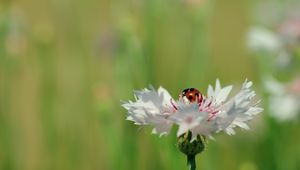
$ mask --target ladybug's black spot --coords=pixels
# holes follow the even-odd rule
[[[188,89],[184,89],[182,92],[183,96],[184,95],[190,90]]]
[[[194,91],[195,89],[194,88],[190,88],[190,91]]]
[[[193,99],[193,96],[189,96],[188,99],[191,100]]]

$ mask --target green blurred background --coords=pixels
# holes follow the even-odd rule
[[[140,170],[166,169],[179,170],[187,169],[185,156],[176,149],[176,131],[174,127],[171,135],[164,137],[152,135],[149,127],[140,129],[131,122],[125,120],[127,111],[120,106],[122,100],[133,99],[133,89],[141,89],[151,84],[155,87],[164,86],[175,98],[183,88],[194,87],[205,93],[208,84],[213,84],[218,77],[224,85],[233,84],[238,88],[246,78],[254,81],[254,87],[258,94],[259,98],[263,98],[262,106],[267,105],[261,83],[261,66],[247,51],[245,44],[245,34],[251,23],[251,10],[256,1],[224,0],[102,0],[43,0],[0,0],[0,170],[117,170],[121,169]],[[224,134],[215,134],[216,141],[209,141],[207,150],[196,158],[198,169],[213,170],[225,169],[232,170],[300,170],[300,123],[279,123],[269,117],[266,110],[250,123],[252,130],[247,132],[238,130],[237,135],[231,137]]]

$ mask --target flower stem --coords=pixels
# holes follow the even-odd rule
[[[196,170],[196,168],[195,155],[187,155],[187,161],[188,169],[191,170]]]

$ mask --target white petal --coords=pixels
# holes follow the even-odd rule
[[[235,120],[232,124],[233,124],[242,128],[242,129],[249,130],[250,129],[248,125],[242,121]]]
[[[246,122],[252,119],[254,115],[255,115],[262,111],[263,109],[259,107],[255,106],[258,104],[252,105],[251,99],[255,96],[255,92],[250,89],[251,85],[252,87],[252,82],[246,80],[242,87],[241,91],[234,96],[230,100],[219,107],[220,111],[216,116],[216,120],[214,120],[219,128],[218,130],[222,130],[226,132],[227,134],[231,135],[235,134],[234,128],[239,127],[248,130],[249,128]]]
[[[227,86],[223,88],[222,88],[216,97],[216,103],[217,105],[220,104],[226,100],[229,94],[232,89],[232,86]]]
[[[172,124],[171,122],[165,122],[167,123],[162,123],[155,125],[155,126],[152,131],[153,134],[159,134],[160,136],[161,138],[161,136],[169,134],[170,130],[171,130]]]
[[[127,120],[133,121],[136,125],[150,125],[154,126],[153,133],[158,133],[161,135],[168,134],[173,124],[167,117],[172,114],[174,108],[166,101],[170,101],[171,97],[167,91],[163,88],[161,86],[157,92],[152,86],[150,89],[144,89],[140,91],[134,91],[136,98],[135,102],[130,101],[121,105],[128,110]]]
[[[162,87],[159,87],[158,92],[159,96],[162,101],[163,105],[169,105],[171,100],[173,100],[173,99],[167,90]]]
[[[244,114],[251,115],[255,115],[263,111],[265,109],[258,107],[253,107],[249,108],[249,110]]]
[[[215,95],[214,92],[213,88],[210,84],[208,87],[207,94],[208,97],[211,97]]]
[[[221,85],[219,79],[216,80],[215,91],[215,95],[218,94],[221,89]]]
[[[183,124],[179,126],[177,133],[177,137],[178,137],[185,133],[189,130],[188,126],[185,124]]]
[[[245,88],[250,88],[253,84],[253,82],[252,81],[248,81],[247,83],[247,79],[245,83]]]
[[[229,127],[225,129],[225,132],[229,135],[234,135],[235,134],[235,130],[234,132],[233,128]]]

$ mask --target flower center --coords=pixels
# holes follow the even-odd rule
[[[193,117],[191,116],[187,116],[186,119],[186,123],[191,124],[193,121]]]

